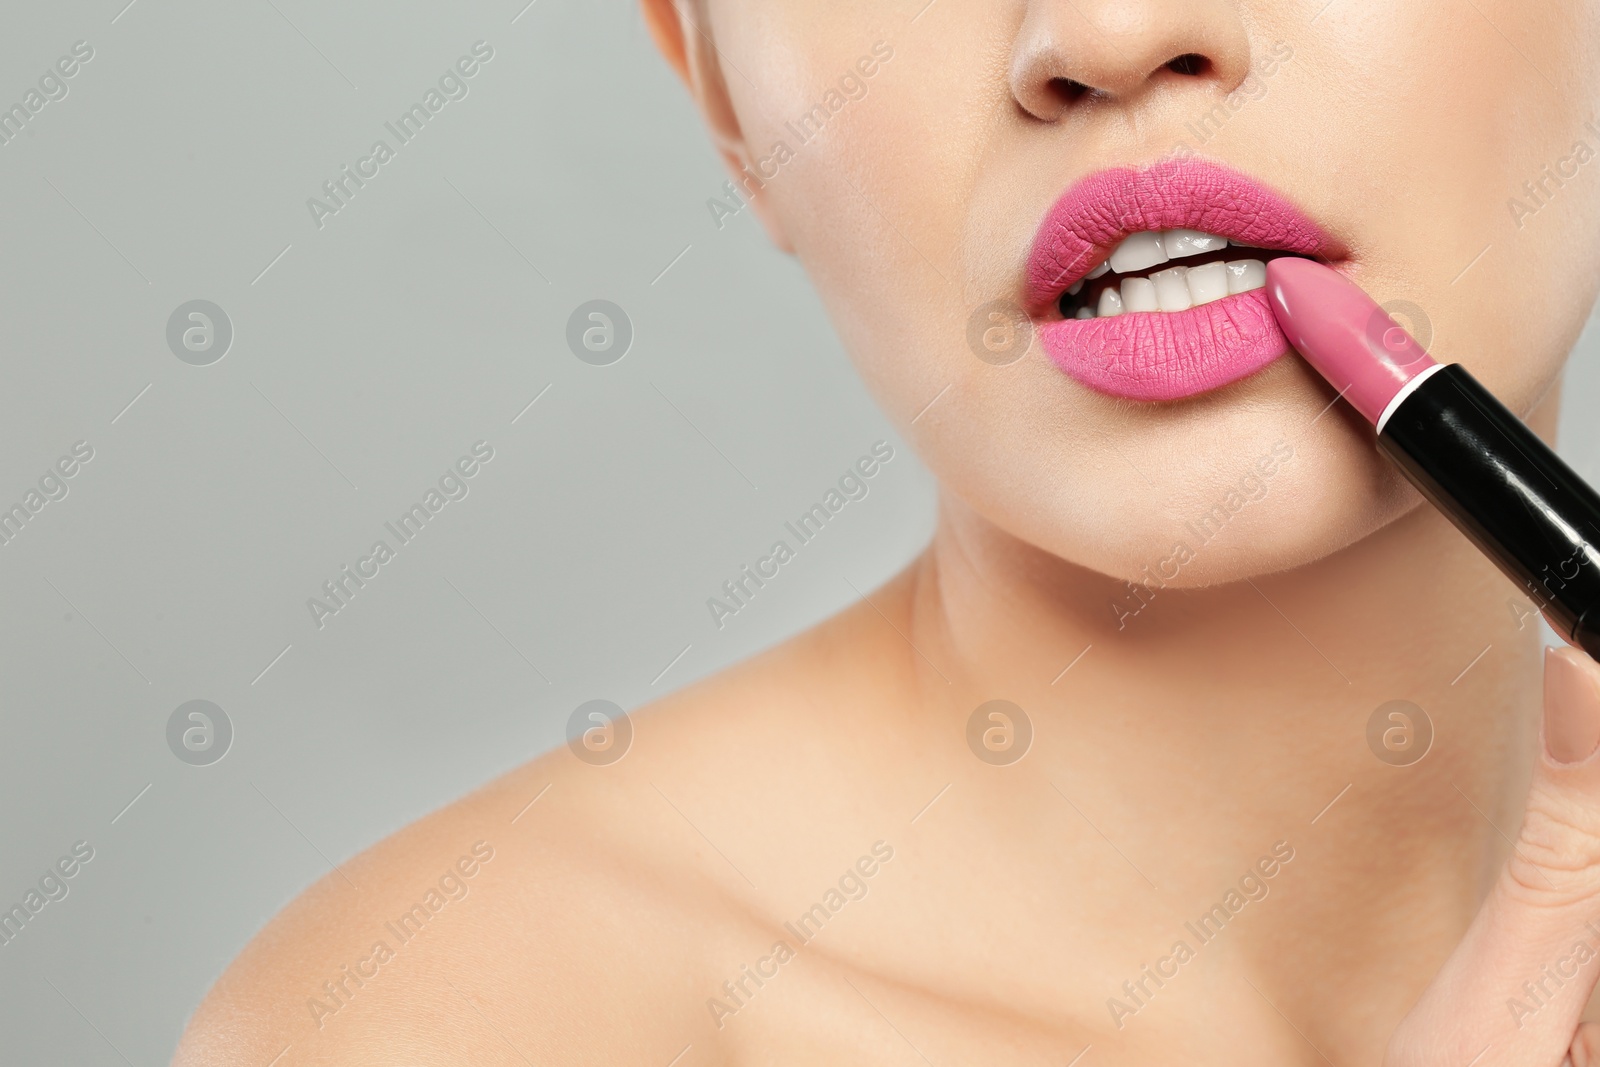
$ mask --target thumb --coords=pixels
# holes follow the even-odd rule
[[[1521,831],[1505,867],[1464,938],[1390,1041],[1388,1067],[1473,1063],[1477,1066],[1558,1067],[1572,1046],[1579,1019],[1600,974],[1600,755],[1600,666],[1573,648],[1546,649],[1542,741]]]

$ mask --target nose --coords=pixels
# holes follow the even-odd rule
[[[1013,46],[1009,85],[1018,104],[1036,119],[1054,122],[1076,104],[1090,98],[1127,105],[1156,92],[1200,89],[1225,94],[1237,88],[1250,73],[1250,38],[1234,0],[1027,0],[1027,10]]]

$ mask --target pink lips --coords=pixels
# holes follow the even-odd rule
[[[1123,238],[1138,231],[1184,228],[1216,234],[1238,244],[1327,258],[1332,242],[1318,226],[1277,193],[1226,167],[1203,161],[1174,160],[1143,169],[1119,168],[1098,172],[1078,182],[1057,200],[1038,229],[1027,267],[1028,306],[1041,311],[1050,307],[1063,291],[1098,265]],[[1118,397],[1146,401],[1173,400],[1209,391],[1247,376],[1288,352],[1289,343],[1275,320],[1264,288],[1234,295],[1181,312],[1134,312],[1106,318],[1055,320],[1039,324],[1044,350],[1063,371],[1090,388]],[[1238,258],[1250,258],[1250,251],[1241,248]]]

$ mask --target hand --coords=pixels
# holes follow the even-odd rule
[[[1523,824],[1513,853],[1464,938],[1391,1038],[1385,1059],[1387,1067],[1600,1067],[1600,1025],[1579,1022],[1600,973],[1600,755],[1600,666],[1574,648],[1546,650],[1542,742]]]

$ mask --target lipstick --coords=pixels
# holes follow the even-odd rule
[[[1267,297],[1289,343],[1375,427],[1379,449],[1398,465],[1409,481],[1533,600],[1554,629],[1592,656],[1600,659],[1600,497],[1535,434],[1459,364],[1439,364],[1362,290],[1333,270],[1307,259],[1279,258],[1267,264]]]

